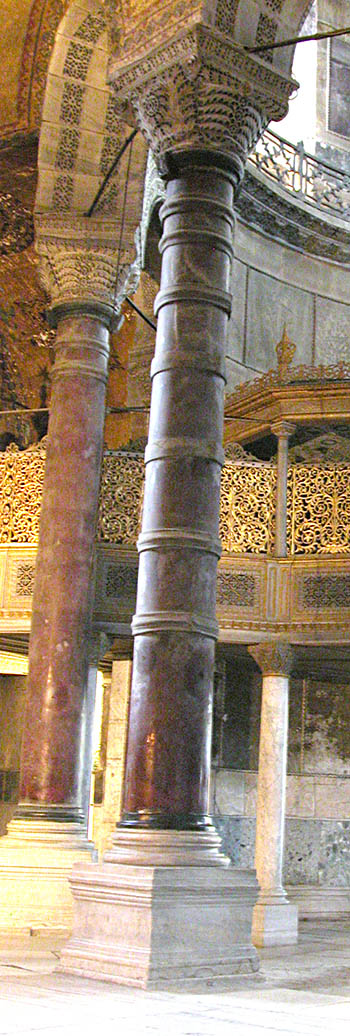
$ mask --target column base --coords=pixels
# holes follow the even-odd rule
[[[14,818],[9,825],[8,834],[0,839],[0,934],[10,936],[42,932],[69,936],[73,926],[73,899],[68,879],[75,862],[85,862],[88,857],[94,859],[96,854],[93,844],[87,840],[85,825],[78,823]]]
[[[265,897],[261,893],[259,899],[253,910],[252,940],[255,947],[263,947],[279,945],[292,945],[298,942],[298,910],[296,906],[289,903],[286,896],[276,896],[275,900],[271,894]]]
[[[258,889],[254,871],[235,870],[223,854],[216,867],[204,860],[200,850],[197,855],[203,862],[188,863],[185,856],[195,859],[194,833],[190,851],[183,844],[189,833],[177,832],[155,832],[157,840],[162,835],[164,865],[152,862],[150,848],[148,862],[138,862],[136,852],[134,862],[111,862],[113,849],[101,865],[75,866],[70,882],[76,906],[76,914],[72,938],[62,952],[59,970],[66,973],[150,989],[202,986],[215,983],[215,987],[226,987],[234,977],[256,974],[259,967],[258,955],[251,942],[252,912]],[[178,861],[176,865],[168,864],[166,842],[168,836],[168,854],[173,855],[178,841]],[[180,864],[180,847],[185,850]],[[155,850],[156,858],[159,853],[159,840]]]

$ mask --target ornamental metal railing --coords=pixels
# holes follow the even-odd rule
[[[350,463],[292,464],[289,469],[287,503],[287,527],[288,553],[293,556],[311,555],[350,554]],[[232,554],[272,554],[274,545],[277,475],[276,462],[246,461],[227,461],[223,469],[221,485],[220,529],[223,550]],[[33,545],[37,544],[45,462],[45,442],[22,452],[12,445],[0,457],[0,545],[19,544]],[[124,451],[106,452],[103,459],[97,539],[102,543],[135,547],[140,527],[144,480],[144,462],[143,455]]]
[[[307,202],[313,206],[346,220],[350,219],[350,175],[331,165],[320,160],[306,151],[301,141],[297,146],[267,129],[258,142],[255,152],[250,157],[250,163],[265,175],[279,184],[282,188]]]

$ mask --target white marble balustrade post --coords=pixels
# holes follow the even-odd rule
[[[297,908],[289,903],[282,884],[288,733],[288,710],[289,678],[293,663],[293,654],[289,644],[282,642],[266,642],[249,648],[249,652],[263,673],[259,761],[255,864],[260,888],[258,901],[253,912],[253,943],[257,946],[292,944],[298,941],[298,919]]]

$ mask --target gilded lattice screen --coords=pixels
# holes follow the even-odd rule
[[[0,453],[0,543],[36,543],[38,538],[40,513],[45,457],[45,449],[39,447],[20,452],[17,446],[10,445],[5,453]]]
[[[338,465],[306,466],[298,465],[291,469],[289,473],[288,500],[288,511],[290,534],[290,552],[297,555],[314,554],[345,553],[350,552],[350,465]]]
[[[350,553],[350,464],[297,464],[290,468],[288,478],[288,553],[294,555]],[[271,463],[228,461],[222,473],[220,528],[223,550],[232,553],[269,554],[273,551],[276,489],[276,467]],[[39,523],[45,460],[45,443],[22,452],[12,444],[0,457],[0,544],[16,543],[35,544],[38,539]],[[141,454],[105,452],[103,463],[97,538],[102,542],[135,546],[140,526],[144,483],[144,462]]]
[[[44,474],[45,458],[45,444],[20,452],[17,446],[11,445],[4,453],[0,453],[0,543],[19,543],[34,544],[38,541],[40,513]],[[103,460],[98,529],[98,539],[105,542],[135,545],[139,531],[143,491],[144,464],[142,456],[123,453],[107,453]]]
[[[273,547],[274,531],[276,484],[276,468],[269,464],[227,463],[223,470],[221,488],[220,531],[223,550],[235,553],[270,553]]]

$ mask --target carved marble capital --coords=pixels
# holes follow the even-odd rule
[[[278,438],[284,438],[289,439],[294,433],[296,429],[296,426],[289,422],[282,420],[274,422],[271,426],[271,432]]]
[[[215,151],[229,160],[241,178],[245,161],[268,121],[282,118],[288,110],[288,100],[294,84],[290,78],[235,44],[230,37],[212,27],[198,21],[176,32],[164,42],[155,38],[152,50],[145,34],[143,51],[139,45],[134,54],[131,47],[126,57],[123,51],[110,63],[110,78],[115,90],[117,102],[130,122],[136,120],[161,166],[166,166],[166,157],[187,150]]]
[[[293,669],[294,657],[292,649],[289,643],[281,641],[277,642],[263,642],[259,644],[250,646],[248,649],[249,653],[253,658],[261,670],[264,676],[281,676],[288,677]]]
[[[134,262],[120,250],[120,231],[111,220],[92,219],[74,214],[61,215],[43,214],[36,216],[36,248],[39,258],[39,271],[43,285],[50,297],[53,312],[72,307],[99,307],[112,317],[119,312],[126,295],[136,289],[141,269],[140,248],[136,242],[136,253]]]

